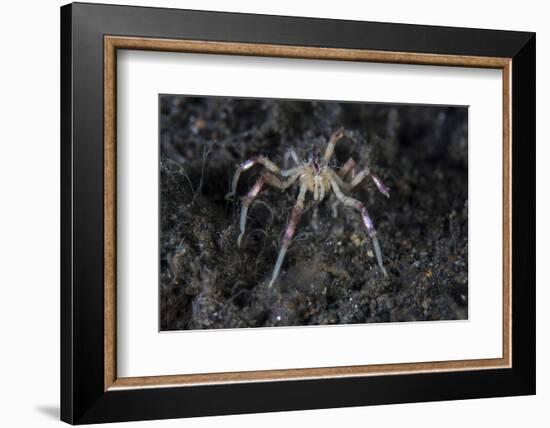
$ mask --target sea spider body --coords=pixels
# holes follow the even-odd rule
[[[389,189],[383,184],[382,180],[367,167],[356,173],[356,163],[351,157],[337,172],[328,165],[334,151],[335,144],[344,136],[344,130],[340,129],[331,135],[323,157],[314,146],[308,161],[300,160],[294,149],[289,149],[285,155],[285,163],[289,158],[293,160],[295,166],[289,169],[281,169],[266,157],[258,155],[240,164],[234,175],[231,192],[225,197],[229,198],[235,195],[238,182],[241,172],[246,171],[256,164],[262,165],[267,171],[263,172],[250,190],[242,199],[240,222],[240,232],[237,243],[240,248],[242,238],[245,232],[248,208],[266,183],[281,190],[285,190],[298,181],[299,185],[299,190],[296,202],[291,213],[287,228],[282,239],[280,251],[273,272],[269,287],[271,287],[277,278],[287,250],[289,246],[304,208],[304,203],[307,192],[312,192],[314,200],[319,202],[332,192],[341,204],[356,209],[360,214],[368,234],[372,241],[379,268],[386,275],[382,260],[382,255],[373,223],[364,204],[358,200],[346,195],[344,192],[348,192],[365,178],[370,177],[379,191],[389,198]]]
[[[307,188],[308,191],[312,192],[315,201],[322,201],[327,194],[329,194],[331,188],[330,179],[331,176],[327,165],[321,165],[319,158],[319,154],[314,146],[312,153],[312,156],[308,162],[303,164],[303,170],[299,179],[300,184],[304,184]]]

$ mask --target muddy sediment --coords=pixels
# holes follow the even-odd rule
[[[160,98],[160,179],[160,267],[161,330],[228,328],[467,319],[468,315],[468,181],[467,108],[452,107],[188,97],[167,95]],[[267,287],[279,251],[281,238],[297,195],[296,185],[284,192],[267,186],[249,210],[247,228],[241,248],[236,248],[239,229],[240,200],[225,200],[236,165],[255,155],[262,154],[282,166],[285,150],[292,146],[304,160],[314,145],[323,151],[330,134],[343,125],[347,134],[338,144],[331,164],[336,170],[352,155],[360,166],[369,165],[391,190],[389,200],[380,194],[372,182],[367,180],[352,190],[350,195],[366,203],[377,230],[387,272],[385,277],[377,266],[372,244],[356,211],[339,205],[334,218],[330,198],[317,205],[308,193],[303,214],[277,280],[271,289]],[[263,168],[256,166],[241,175],[237,193],[241,196],[252,186]]]

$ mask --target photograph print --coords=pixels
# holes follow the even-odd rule
[[[161,94],[159,98],[159,136],[160,218],[159,266],[160,331],[164,331],[461,320],[468,320],[468,107],[335,101],[271,99]]]

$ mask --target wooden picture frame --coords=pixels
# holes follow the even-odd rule
[[[529,394],[535,393],[535,69],[535,34],[529,33],[330,20],[86,4],[71,4],[61,8],[62,194],[61,419],[74,424],[287,410]],[[394,63],[502,69],[503,93],[503,287],[502,358],[393,364],[123,378],[116,375],[116,52],[120,49]]]

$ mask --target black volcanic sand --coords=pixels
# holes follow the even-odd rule
[[[160,289],[162,330],[200,329],[466,319],[468,315],[467,108],[216,98],[197,98],[178,96],[160,96],[161,129],[161,194]],[[377,266],[371,242],[356,211],[339,205],[337,218],[333,218],[330,199],[318,204],[317,229],[313,217],[315,203],[308,192],[304,212],[276,283],[271,289],[267,288],[279,249],[280,241],[297,194],[297,185],[284,192],[266,186],[249,211],[247,229],[241,250],[237,248],[240,199],[225,201],[236,166],[256,154],[263,154],[282,166],[285,149],[292,146],[306,159],[313,144],[323,150],[331,133],[341,126],[346,128],[346,137],[338,143],[332,165],[338,169],[351,155],[362,165],[368,164],[392,190],[390,200],[380,194],[369,179],[352,190],[352,196],[365,202],[377,228],[388,276],[384,276]],[[262,170],[258,165],[241,175],[237,196],[244,195]]]

